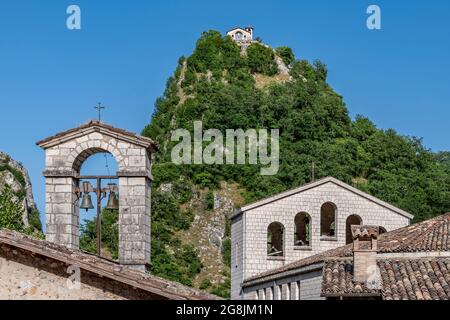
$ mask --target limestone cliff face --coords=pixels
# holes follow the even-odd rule
[[[206,279],[210,282],[212,286],[219,286],[224,284],[229,277],[230,271],[230,266],[228,262],[224,261],[224,257],[226,249],[226,244],[230,237],[229,223],[227,221],[233,212],[244,203],[239,185],[235,183],[222,182],[219,188],[213,192],[213,206],[208,209],[207,190],[196,187],[193,193],[193,196],[189,202],[183,205],[184,209],[194,213],[194,219],[189,229],[179,234],[182,243],[194,246],[198,251],[200,259],[203,265],[201,272],[197,275],[193,282],[195,287],[201,287],[201,285]],[[159,192],[171,192],[169,185],[165,184],[160,187]]]
[[[26,227],[30,226],[29,219],[29,215],[36,210],[36,203],[35,205],[32,189],[32,185],[29,177],[28,172],[22,164],[14,160],[8,155],[0,151],[0,194],[7,184],[12,190],[15,196],[23,202],[24,213],[22,219]]]

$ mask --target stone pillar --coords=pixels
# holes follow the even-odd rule
[[[75,189],[77,185],[77,180],[71,177],[64,177],[53,175],[47,175],[46,180],[46,240],[58,244],[66,246],[73,249],[78,249],[79,245],[79,209],[75,202],[76,202]]]
[[[150,263],[151,255],[151,248],[150,243],[151,239],[151,180],[147,177],[121,176],[119,179],[119,202],[120,206],[119,213],[119,255],[120,263],[141,271],[146,271],[146,266]]]

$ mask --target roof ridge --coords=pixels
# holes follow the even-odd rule
[[[410,219],[415,218],[410,213],[372,195],[336,178],[331,176],[327,176],[318,180],[309,182],[304,184],[300,186],[266,198],[256,201],[241,208],[236,211],[232,214],[231,219],[242,213],[276,201],[278,201],[288,197],[305,191],[322,185],[330,182],[335,184],[366,199],[386,208],[398,214],[406,217]]]

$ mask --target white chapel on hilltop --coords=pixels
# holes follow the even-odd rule
[[[232,29],[227,32],[227,35],[231,37],[234,41],[239,42],[252,42],[253,40],[253,33],[254,29],[253,27],[249,27],[243,28],[238,27]]]

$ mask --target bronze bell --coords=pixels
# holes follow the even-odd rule
[[[115,210],[119,209],[119,206],[117,197],[115,192],[110,192],[106,209],[111,210]]]
[[[91,196],[89,194],[85,194],[82,199],[82,202],[80,207],[81,209],[85,209],[87,212],[90,209],[94,209],[94,206],[92,202]]]

